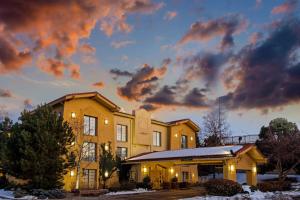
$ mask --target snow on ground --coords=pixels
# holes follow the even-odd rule
[[[149,192],[153,192],[156,190],[148,190],[140,188],[139,189],[135,189],[131,191],[126,191],[112,192],[105,194],[108,195],[120,195],[133,194],[144,193]]]
[[[14,198],[13,191],[10,191],[1,189],[0,192],[0,199],[13,199],[24,200],[28,200],[37,199],[36,197],[32,196],[25,196],[21,198]]]
[[[298,190],[294,191],[276,192],[265,192],[257,191],[251,192],[250,187],[251,186],[243,185],[244,192],[245,191],[246,191],[250,194],[238,194],[231,197],[221,196],[202,196],[189,198],[183,199],[181,200],[240,200],[244,199],[259,200],[265,200],[279,199],[292,200],[292,197],[299,197],[300,195],[300,191]]]

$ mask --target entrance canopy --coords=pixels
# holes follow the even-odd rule
[[[255,145],[251,144],[245,145],[235,145],[225,146],[209,147],[205,147],[189,149],[171,150],[167,151],[153,152],[138,155],[127,159],[126,162],[129,163],[136,163],[148,161],[156,161],[179,160],[192,161],[192,160],[201,162],[201,160],[223,160],[235,158],[240,156],[246,153],[251,156],[252,159],[257,163],[265,163],[266,161],[265,157],[261,153],[256,147]]]

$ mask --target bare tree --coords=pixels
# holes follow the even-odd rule
[[[8,112],[4,109],[7,108],[3,105],[0,105],[0,122],[4,121],[5,118],[8,117]]]
[[[204,145],[207,146],[215,146],[222,145],[222,138],[227,137],[231,134],[230,131],[229,125],[227,121],[226,111],[220,104],[215,108],[203,118],[204,122],[203,134],[204,138]]]

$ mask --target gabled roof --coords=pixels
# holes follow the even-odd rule
[[[95,91],[95,92],[76,93],[73,93],[65,95],[64,96],[57,99],[48,103],[48,105],[53,106],[58,105],[56,104],[62,103],[69,100],[81,98],[88,98],[93,99],[97,101],[112,111],[119,111],[120,109],[120,107],[115,104],[111,101],[99,93]]]
[[[189,158],[200,158],[198,159],[205,158],[233,158],[238,156],[241,154],[245,153],[253,148],[255,148],[255,145],[231,145],[229,146],[205,147],[189,149],[171,150],[167,151],[153,152],[146,154],[145,153],[134,157],[129,158],[125,161],[130,162],[150,161],[163,160],[173,160]],[[264,157],[256,159],[260,161],[264,159]]]
[[[201,130],[200,129],[199,126],[190,119],[189,119],[185,118],[187,119],[183,119],[167,122],[167,125],[168,123],[171,127],[172,126],[180,124],[185,124],[185,123],[191,128],[195,131],[197,132]]]

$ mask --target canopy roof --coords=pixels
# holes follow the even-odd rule
[[[192,158],[232,158],[247,152],[250,151],[254,151],[256,158],[254,159],[259,160],[264,160],[264,156],[257,150],[255,145],[231,145],[229,146],[206,147],[205,147],[189,149],[171,150],[167,151],[153,152],[136,156],[134,157],[129,158],[125,161],[130,162],[149,161],[164,160],[174,160]]]

